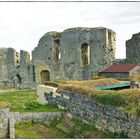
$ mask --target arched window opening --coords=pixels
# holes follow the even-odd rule
[[[35,82],[36,77],[35,76],[35,66],[33,65],[32,69],[33,67],[33,81]]]
[[[82,44],[81,49],[81,62],[83,66],[91,64],[90,63],[90,49],[88,44],[87,43],[83,43],[85,44]]]
[[[54,46],[53,59],[55,63],[56,61],[56,63],[61,59],[60,48],[60,39],[56,39],[55,41],[54,39]]]
[[[41,73],[41,84],[45,84],[46,81],[50,81],[50,72],[47,70],[42,70]]]

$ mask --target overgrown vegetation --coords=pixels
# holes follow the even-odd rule
[[[95,90],[96,85],[97,86],[101,86],[114,84],[118,84],[120,82],[116,80],[111,78],[105,78],[96,80],[78,81],[54,81],[59,84],[57,91],[57,92],[61,92],[63,91],[68,92],[75,93],[90,97],[91,98],[102,104],[116,107],[128,112],[129,113],[139,117],[140,115],[140,89],[127,89],[115,91],[111,90]]]
[[[136,116],[140,117],[140,90],[138,89],[132,89],[113,91],[105,90],[101,91],[99,90],[95,90],[95,87],[100,85],[101,86],[106,85],[117,84],[120,82],[116,80],[111,78],[105,78],[96,80],[78,81],[53,81],[49,82],[56,86],[58,84],[58,88],[57,92],[66,91],[79,94],[90,97],[91,98],[102,104],[116,107],[128,112]],[[0,93],[0,108],[10,108],[11,111],[28,112],[32,112],[36,111],[40,112],[45,111],[58,111],[58,108],[54,106],[50,105],[41,105],[37,103],[36,98],[37,100],[36,94],[36,90],[23,90],[17,91],[5,90],[8,92]],[[6,89],[3,84],[3,86],[2,87]]]
[[[103,94],[99,96],[97,96],[94,98],[92,99],[96,100],[96,101],[106,105],[117,106],[115,107],[119,106],[126,105],[126,102],[124,98],[121,98],[123,97],[119,94]]]
[[[87,124],[78,119],[77,119],[65,117],[63,118],[54,118],[51,122],[46,124],[42,123],[38,123],[33,121],[23,122],[19,124],[16,125],[16,138],[126,138],[126,136],[122,134],[119,134],[108,132],[99,131],[95,126],[94,124]]]
[[[10,108],[11,111],[26,112],[50,112],[59,111],[59,110],[56,106],[50,105],[41,105],[36,101],[37,97],[36,94],[36,90],[19,90],[21,91],[17,91],[0,93],[0,106],[1,110],[3,108]]]
[[[93,90],[94,90],[96,86],[104,86],[108,85],[117,84],[119,83],[119,81],[112,78],[104,78],[102,79],[94,80],[78,81],[57,81],[57,82],[59,85],[57,91],[57,92],[66,91],[73,92],[85,95],[91,95]]]

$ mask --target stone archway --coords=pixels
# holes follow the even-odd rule
[[[22,83],[21,76],[19,74],[15,74],[12,78],[11,76],[11,83],[13,87],[18,87],[19,89]]]
[[[40,74],[41,76],[41,84],[45,84],[46,81],[50,81],[50,72],[47,70],[42,70]]]
[[[47,64],[41,63],[41,64],[36,65],[36,67],[35,66],[36,82],[37,82],[37,84],[45,84],[42,81],[41,73],[42,71],[48,71],[46,74],[47,75],[47,73],[49,73],[49,78],[47,78],[47,76],[46,76],[46,79],[48,79],[51,80],[51,73],[50,72],[51,72],[49,65],[46,65]],[[45,74],[45,73],[44,74]]]
[[[21,84],[21,78],[19,74],[16,74],[16,80],[17,84]]]

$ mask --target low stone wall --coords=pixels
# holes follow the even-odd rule
[[[49,123],[50,121],[56,117],[60,117],[64,114],[61,112],[42,112],[30,113],[22,114],[18,112],[10,112],[9,109],[3,109],[1,110],[0,111],[0,138],[10,138],[14,139],[15,137],[15,123],[17,123],[25,121],[33,120],[37,122]]]
[[[50,104],[57,104],[59,107],[68,109],[68,110],[72,115],[77,117],[88,123],[95,123],[97,128],[101,130],[106,131],[116,132],[121,134],[122,133],[126,135],[131,138],[140,138],[140,119],[133,116],[128,115],[128,113],[124,112],[112,107],[103,105],[99,103],[98,103],[91,99],[81,95],[72,93],[63,93],[58,96],[54,96],[52,92],[50,93],[46,91],[46,93],[44,93],[44,97],[46,101]]]
[[[8,138],[8,130],[9,116],[9,109],[1,109],[0,112],[0,138]]]
[[[41,112],[37,113],[33,113],[23,114],[18,114],[18,117],[16,114],[15,117],[16,122],[26,121],[33,120],[38,122],[42,122],[46,123],[51,121],[52,120],[56,117],[61,117],[62,113],[60,112]]]

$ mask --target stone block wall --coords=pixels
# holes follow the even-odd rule
[[[131,138],[140,138],[140,118],[135,118],[137,117],[132,116],[127,113],[112,107],[103,105],[87,97],[74,93],[62,93],[58,95],[60,96],[54,96],[52,92],[51,93],[47,91],[44,93],[44,97],[46,101],[50,104],[55,104],[59,106],[57,107],[68,109],[68,110],[72,115],[81,119],[86,122],[91,123],[95,123],[97,128],[101,130],[106,131],[116,132],[121,134],[122,133],[126,135]]]
[[[50,32],[46,33],[43,37],[40,38],[38,45],[32,52],[32,63],[35,67],[36,75],[36,80],[37,84],[42,84],[40,80],[44,78],[40,76],[43,70],[48,71],[49,75],[50,78],[46,78],[45,81],[52,80],[84,80],[91,79],[93,74],[107,66],[110,65],[115,58],[115,53],[116,39],[115,41],[116,36],[115,32],[109,29],[103,27],[95,28],[83,28],[79,27],[77,28],[73,28],[67,29],[60,33],[58,32]]]
[[[126,62],[129,63],[139,64],[140,62],[140,54],[139,56],[140,52],[140,33],[136,33],[138,34],[133,34],[132,38],[126,41]]]
[[[9,116],[9,109],[1,109],[0,112],[0,138],[8,138],[8,130]]]
[[[41,104],[46,104],[47,102],[44,97],[44,92],[45,94],[46,90],[50,93],[51,91],[51,93],[55,93],[55,92],[57,88],[47,86],[43,85],[37,85],[37,101]]]
[[[7,53],[8,49],[6,48],[0,48],[0,81],[7,81],[8,79],[8,72],[7,67],[8,69],[7,63],[8,59],[7,61]]]
[[[10,112],[9,109],[0,109],[0,138],[9,138],[14,139],[15,137],[15,123],[23,122],[26,121],[33,120],[37,122],[49,123],[50,121],[56,117],[60,117],[65,114],[61,112],[41,112],[37,113],[39,112],[29,113],[24,114],[17,112]]]

